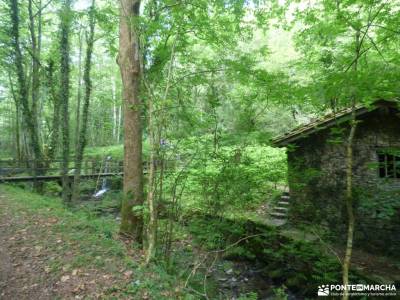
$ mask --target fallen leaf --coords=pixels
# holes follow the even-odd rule
[[[124,275],[127,277],[130,277],[133,273],[134,272],[130,270],[125,272],[124,271]]]
[[[80,284],[72,291],[75,293],[77,293],[81,291],[85,290],[85,286],[84,284]]]

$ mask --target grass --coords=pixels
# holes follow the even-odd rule
[[[119,160],[123,160],[124,152],[123,144],[119,144],[121,145],[116,145],[97,147],[86,147],[85,150],[85,154],[84,154],[86,158],[103,158],[109,156],[110,156],[114,159]],[[144,141],[143,146],[143,151],[145,158],[149,152],[149,145],[147,141]]]
[[[122,160],[123,158],[123,145],[111,145],[113,146],[93,147],[86,147],[85,150],[85,157],[88,158],[103,158],[107,156],[111,156],[113,159]]]
[[[146,296],[155,299],[195,299],[186,296],[180,287],[181,281],[173,274],[169,274],[161,268],[153,266],[148,269],[141,268],[143,252],[132,244],[127,244],[119,239],[117,221],[112,217],[99,217],[81,210],[74,211],[65,207],[59,198],[38,195],[16,187],[5,185],[0,185],[0,192],[7,205],[7,214],[18,220],[24,220],[13,230],[17,231],[19,227],[28,229],[28,238],[33,240],[36,246],[40,246],[45,256],[50,258],[45,262],[52,278],[59,278],[77,269],[90,274],[97,284],[106,289],[101,291],[106,299],[141,299]],[[132,278],[125,277],[126,272],[132,273]],[[103,284],[97,282],[105,279]],[[0,206],[1,211],[4,206]]]
[[[90,264],[95,262],[95,257],[99,255],[110,257],[126,258],[124,254],[124,244],[117,240],[110,238],[117,235],[118,226],[114,219],[104,217],[98,218],[94,218],[82,211],[71,211],[65,207],[59,198],[43,196],[28,192],[20,188],[9,186],[2,186],[0,190],[4,194],[10,199],[9,203],[13,205],[9,206],[13,212],[17,214],[23,211],[29,215],[39,216],[44,219],[55,219],[59,220],[52,226],[52,230],[53,235],[59,235],[69,242],[64,244],[64,250],[69,251],[76,246],[82,250],[74,259],[79,260],[81,259],[80,255],[84,256],[91,255],[92,257],[84,261],[85,264]],[[53,245],[46,245],[51,247]]]
[[[190,281],[190,286],[185,289],[184,284],[196,258],[201,257],[205,250],[223,249],[244,236],[248,236],[263,231],[263,237],[254,238],[226,252],[226,256],[246,258],[252,260],[256,254],[266,263],[269,276],[295,290],[299,287],[308,286],[307,293],[312,294],[316,284],[330,276],[332,282],[337,282],[340,276],[337,261],[329,257],[315,244],[304,241],[295,241],[281,235],[272,228],[255,224],[248,224],[244,221],[202,217],[198,215],[191,216],[189,225],[183,227],[177,224],[175,246],[172,253],[171,262],[168,266],[162,260],[145,268],[142,267],[143,255],[141,250],[120,240],[118,236],[118,225],[114,217],[102,217],[90,212],[89,207],[84,210],[73,210],[65,207],[59,198],[41,196],[13,186],[0,185],[1,202],[6,202],[6,206],[0,205],[0,211],[6,207],[10,215],[19,216],[27,224],[17,223],[21,228],[28,229],[27,237],[33,239],[32,248],[40,246],[45,257],[48,257],[47,268],[54,277],[61,278],[67,274],[71,274],[78,269],[90,274],[97,284],[106,288],[102,292],[105,299],[201,299],[193,290],[202,291],[203,275],[200,270]],[[209,299],[219,299],[218,289],[213,278],[208,278]],[[104,202],[105,207],[116,204],[109,199]],[[160,227],[165,228],[164,220],[160,220]],[[128,279],[125,275],[128,271],[132,274]],[[111,278],[99,283],[105,276]],[[302,287],[301,294],[306,290]],[[159,236],[164,236],[161,230]],[[254,299],[250,296],[244,299]]]
[[[12,155],[11,157],[10,153],[0,151],[0,160],[5,160],[12,159]]]
[[[85,148],[85,152],[84,154],[85,158],[96,159],[102,159],[105,157],[110,156],[115,159],[120,160],[124,159],[123,158],[123,146],[124,145],[120,144],[119,145],[103,146],[91,147],[87,147]],[[4,152],[0,152],[0,159],[3,160],[8,160],[13,159],[13,156],[9,153]],[[75,153],[71,153],[71,157],[73,157]]]
[[[35,243],[47,251],[46,256],[55,258],[48,261],[47,268],[53,277],[60,278],[77,270],[89,270],[84,272],[93,274],[96,280],[106,275],[114,279],[104,292],[104,299],[200,299],[199,295],[193,290],[202,291],[204,276],[201,269],[189,280],[189,286],[185,287],[185,282],[203,246],[203,241],[197,242],[191,240],[191,228],[176,224],[176,234],[170,263],[167,263],[161,259],[145,268],[141,267],[143,259],[142,251],[119,240],[118,233],[118,225],[114,217],[105,217],[96,215],[88,203],[84,208],[73,210],[64,206],[60,198],[38,195],[17,187],[5,185],[0,185],[0,193],[12,215],[19,215],[30,224],[24,227],[34,228],[34,234],[28,233],[35,239]],[[210,299],[218,299],[218,289],[213,279],[208,278],[208,291]],[[97,205],[95,209],[116,205],[115,199],[105,199],[104,203]],[[126,279],[123,274],[129,271],[133,272],[132,278]],[[210,239],[208,230],[203,230],[201,234]],[[52,223],[50,227],[36,226],[42,224]],[[160,227],[165,228],[164,220],[160,220]],[[164,235],[161,229],[160,236]]]

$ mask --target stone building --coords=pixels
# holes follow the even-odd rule
[[[400,114],[398,102],[381,100],[376,102],[370,107],[358,106],[356,110],[357,128],[353,146],[354,160],[353,177],[355,196],[356,228],[355,241],[365,248],[378,251],[382,248],[389,254],[400,255]],[[297,128],[273,141],[277,147],[287,147],[288,167],[288,177],[290,198],[289,219],[293,224],[300,223],[310,223],[326,226],[339,240],[346,231],[346,216],[344,196],[346,185],[346,143],[350,127],[351,109],[346,109],[336,113],[328,115],[311,123]]]

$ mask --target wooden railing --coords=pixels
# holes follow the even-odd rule
[[[19,161],[13,160],[0,160],[0,181],[26,181],[38,179],[48,180],[60,178],[62,173],[62,167],[63,161],[58,159],[54,160],[40,160],[42,161],[28,160]],[[86,159],[82,161],[81,171],[82,177],[110,176],[115,175],[123,175],[123,161],[110,158],[105,159]],[[74,175],[75,165],[74,160],[71,159],[68,168],[68,173],[71,177]]]
[[[62,160],[58,159],[54,160],[40,160],[42,161],[28,160],[19,161],[13,160],[0,160],[0,182],[37,181],[35,180],[44,181],[59,180],[62,176]],[[81,170],[81,178],[90,178],[116,176],[123,176],[124,167],[123,166],[123,161],[110,158],[103,159],[87,159],[83,160]],[[164,166],[164,169],[172,170],[178,161],[175,160],[168,160],[163,162]],[[68,176],[72,178],[74,176],[75,164],[72,158],[68,168]],[[147,174],[147,162],[143,162],[143,172]],[[154,162],[159,166],[162,162]]]

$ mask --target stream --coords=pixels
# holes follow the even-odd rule
[[[274,284],[266,272],[265,268],[262,264],[255,262],[243,260],[235,260],[233,261],[224,259],[218,262],[212,276],[218,284],[219,293],[230,299],[237,299],[241,296],[251,293],[257,293],[257,299],[262,300],[273,300],[277,299],[277,290],[280,288]],[[284,290],[285,294],[287,295],[287,299],[292,300],[303,299],[296,296],[288,290]]]

